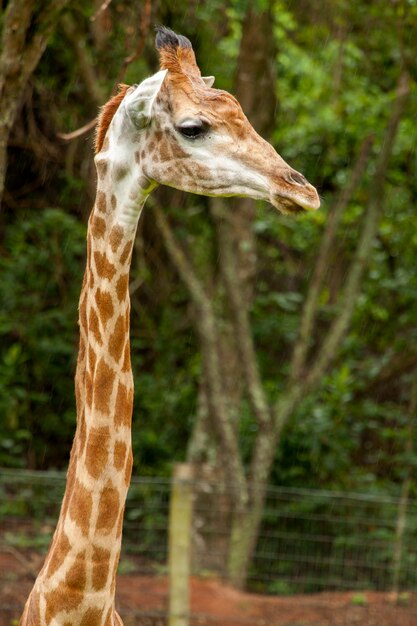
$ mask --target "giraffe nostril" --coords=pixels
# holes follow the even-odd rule
[[[293,182],[297,184],[305,186],[307,182],[306,178],[301,174],[295,171],[290,171],[288,175],[288,178],[289,182]]]

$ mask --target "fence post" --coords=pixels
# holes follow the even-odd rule
[[[169,532],[169,626],[189,626],[190,603],[189,592],[189,583],[191,556],[192,532],[193,468],[191,464],[175,464],[173,474],[170,503]]]

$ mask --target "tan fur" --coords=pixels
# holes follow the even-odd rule
[[[175,75],[179,78],[185,76],[196,78],[201,78],[201,73],[197,65],[195,55],[193,49],[188,47],[175,47],[170,46],[159,49],[160,61],[160,69],[167,69],[171,75]]]

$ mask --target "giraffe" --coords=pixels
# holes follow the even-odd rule
[[[155,44],[160,57],[160,70],[136,86],[121,85],[118,93],[102,109],[97,122],[95,163],[97,172],[97,189],[95,203],[89,219],[87,238],[87,258],[79,305],[80,340],[75,381],[77,423],[68,469],[66,487],[59,518],[46,559],[26,603],[20,622],[20,626],[120,626],[122,621],[115,609],[116,573],[120,554],[124,508],[132,470],[131,423],[133,404],[133,380],[130,361],[129,332],[129,271],[133,244],[139,218],[148,195],[160,184],[199,194],[218,196],[240,195],[270,201],[280,212],[291,213],[318,209],[320,202],[316,189],[299,173],[290,167],[273,148],[254,131],[236,99],[227,92],[212,88],[214,77],[202,77],[189,39],[163,27],[158,27]]]

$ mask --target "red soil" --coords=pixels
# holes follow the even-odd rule
[[[286,597],[266,596],[240,592],[214,579],[193,578],[191,582],[191,614],[190,626],[386,626],[417,626],[417,594],[402,594],[399,604],[389,593],[367,592],[324,593]],[[166,577],[151,576],[123,575],[118,578],[117,606],[127,626],[161,626],[167,624],[166,615],[168,604],[168,582]],[[34,574],[40,564],[38,555],[34,554],[23,554],[9,551],[0,554],[0,626],[10,626],[17,623],[22,606],[33,583]]]

